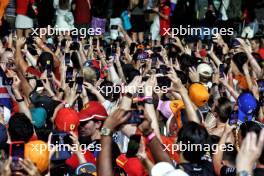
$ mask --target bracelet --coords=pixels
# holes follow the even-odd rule
[[[150,143],[155,136],[156,136],[155,132],[151,132],[147,137],[148,144],[149,143]]]
[[[17,102],[23,102],[24,101],[24,97],[20,98],[22,99],[16,99]]]

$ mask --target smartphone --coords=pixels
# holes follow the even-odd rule
[[[65,53],[65,64],[66,66],[70,64],[70,53]]]
[[[260,93],[264,93],[264,79],[259,79],[261,80],[257,80],[258,88],[259,86],[259,91]]]
[[[53,133],[51,139],[51,144],[52,144],[59,147],[59,149],[57,152],[56,150],[54,154],[51,158],[51,160],[65,160],[71,157],[71,152],[70,147],[73,143],[70,137],[70,134],[65,132],[55,132],[57,133]]]
[[[163,87],[170,88],[171,86],[171,80],[166,76],[160,76],[162,77],[157,77],[157,83],[159,87]]]
[[[88,50],[90,46],[91,45],[87,44],[83,46],[84,51],[85,50]]]
[[[162,48],[159,46],[157,47],[153,47],[153,52],[156,53],[161,52]]]
[[[74,84],[74,81],[69,81],[69,87],[72,88]]]
[[[233,125],[237,124],[238,120],[238,111],[233,111],[231,114],[230,118],[229,119],[229,125]]]
[[[129,116],[127,123],[130,124],[136,124],[138,125],[142,123],[144,119],[144,111],[142,110],[132,110],[127,112],[131,113],[130,114],[130,118]]]
[[[146,52],[141,52],[143,53],[139,53],[137,57],[137,59],[145,61],[148,57],[148,53]]]
[[[224,71],[225,69],[224,64],[220,64],[219,67],[219,73],[221,78],[225,77],[224,76]]]
[[[6,77],[4,80],[4,85],[9,86],[11,86],[13,83],[13,78]]]
[[[82,93],[83,77],[78,77],[76,78],[77,88],[77,92],[78,94]]]
[[[49,60],[47,60],[46,63],[47,77],[50,78],[52,77],[51,72],[52,74],[51,61]]]
[[[240,47],[240,43],[237,39],[233,38],[232,40],[231,38],[231,44],[232,48],[236,48]]]
[[[66,71],[66,78],[65,82],[68,83],[73,79],[73,67],[68,67]]]
[[[25,145],[24,141],[14,141],[16,142],[11,142],[10,146],[9,147],[9,156],[13,157],[12,158],[11,170],[21,170],[22,168],[22,167],[19,163],[19,158],[24,159],[24,151]]]
[[[111,25],[111,29],[113,30],[117,30],[118,29],[118,25]]]
[[[39,79],[37,79],[36,82],[36,87],[43,87],[43,84],[41,80]]]

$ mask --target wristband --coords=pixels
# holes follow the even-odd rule
[[[150,143],[155,136],[156,136],[155,132],[151,132],[147,137],[148,144],[149,143]]]
[[[24,100],[23,96],[21,99],[16,99],[17,102],[23,102]]]

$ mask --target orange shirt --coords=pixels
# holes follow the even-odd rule
[[[0,3],[0,22],[2,18],[4,16],[5,10],[9,2],[9,0],[1,0]]]
[[[241,75],[235,75],[234,79],[236,79],[238,81],[239,87],[240,88],[244,90],[247,90],[248,88],[248,86],[245,76]]]

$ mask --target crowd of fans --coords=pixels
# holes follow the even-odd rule
[[[0,7],[0,175],[6,176],[15,175],[28,175],[32,176],[47,175],[53,176],[72,175],[108,176],[112,175],[133,176],[212,176],[216,175],[227,176],[264,176],[264,170],[264,13],[264,1],[250,0],[30,0],[0,0]],[[190,35],[171,35],[167,32],[180,27],[197,28],[233,28],[233,35],[221,35],[217,33]],[[76,30],[86,29],[86,33],[72,34]],[[49,35],[51,28],[58,33]]]

